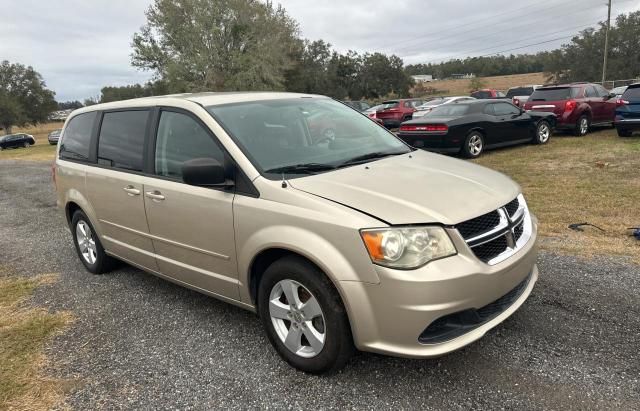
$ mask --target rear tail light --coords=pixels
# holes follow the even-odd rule
[[[617,99],[616,102],[616,106],[628,105],[629,103],[629,101],[621,99]]]
[[[567,102],[566,100],[564,111],[566,112],[570,112],[574,110],[577,106],[577,102],[574,100],[568,100]]]
[[[520,100],[516,98],[513,98],[513,104],[519,107],[520,105]]]
[[[418,131],[439,132],[447,132],[449,127],[445,124],[428,124],[426,125],[401,125],[400,131]]]

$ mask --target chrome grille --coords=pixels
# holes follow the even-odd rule
[[[478,259],[490,265],[499,263],[512,255],[528,241],[531,235],[531,221],[524,197],[520,195],[499,209],[456,225],[456,227]]]

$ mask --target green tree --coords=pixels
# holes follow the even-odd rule
[[[80,101],[76,100],[74,101],[58,102],[57,105],[58,110],[77,109],[83,107],[83,105]]]
[[[13,126],[21,126],[46,121],[50,113],[57,108],[53,91],[47,89],[41,75],[32,68],[17,63],[13,64],[8,61],[3,61],[0,65],[0,124],[4,129],[6,134],[10,134]]]
[[[469,82],[469,91],[473,92],[474,91],[481,90],[479,89],[485,88],[485,83],[482,79],[478,77],[473,77]]]
[[[270,2],[264,3],[257,0],[155,0],[146,13],[147,22],[133,38],[132,64],[142,69],[153,71],[157,79],[165,80],[170,92],[236,90],[242,89],[257,90],[284,89],[284,72],[292,66],[292,54],[298,46],[297,25],[280,6],[276,7]]]

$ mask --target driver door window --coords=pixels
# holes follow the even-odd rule
[[[162,111],[158,127],[155,151],[155,174],[182,181],[182,166],[184,162],[193,159],[206,157],[215,159],[224,165],[224,155],[222,150],[207,131],[196,121],[192,117],[178,112]]]

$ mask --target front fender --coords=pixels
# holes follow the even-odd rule
[[[241,291],[243,302],[251,302],[248,286],[250,282],[250,273],[251,265],[257,255],[268,249],[285,249],[300,255],[308,259],[318,266],[329,278],[341,293],[339,281],[356,281],[377,284],[380,280],[369,258],[363,259],[360,254],[366,253],[364,245],[360,239],[345,250],[347,254],[358,254],[358,258],[351,258],[358,263],[354,264],[343,252],[326,239],[314,232],[299,227],[282,225],[275,225],[260,229],[251,234],[238,249],[238,264],[239,280],[244,286]],[[356,231],[355,235],[359,235]]]

